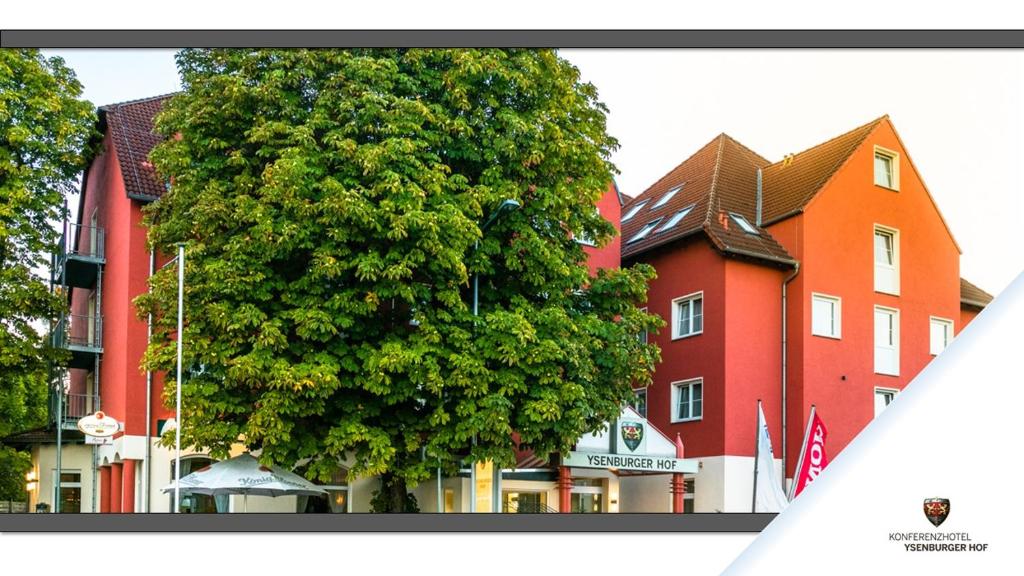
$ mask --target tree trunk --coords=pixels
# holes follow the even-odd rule
[[[374,494],[372,508],[374,512],[383,513],[406,513],[419,511],[416,499],[408,493],[405,479],[389,473],[381,474],[381,489]]]

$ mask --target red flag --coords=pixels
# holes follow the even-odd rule
[[[813,405],[812,407],[798,465],[796,477],[792,487],[793,493],[791,499],[799,495],[801,491],[814,481],[819,474],[827,465],[829,460],[825,448],[825,443],[827,436],[827,430],[823,422],[817,414]]]

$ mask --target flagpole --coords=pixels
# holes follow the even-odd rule
[[[800,479],[800,474],[804,460],[804,457],[807,446],[816,409],[815,405],[812,403],[803,440],[799,454],[799,458],[794,473],[794,480],[789,491],[788,498],[791,502],[796,492],[797,483]]]
[[[760,416],[762,412],[760,399],[758,399],[758,410],[756,418],[755,435],[754,473],[753,481],[752,504],[752,513],[756,513],[757,484],[758,472],[759,451],[761,427],[761,421]]]

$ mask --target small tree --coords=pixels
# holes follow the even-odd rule
[[[51,292],[43,275],[49,264],[47,254],[55,247],[57,235],[53,224],[63,216],[64,196],[75,191],[74,182],[85,166],[88,142],[95,131],[92,105],[79,99],[82,87],[60,58],[45,58],[36,50],[4,49],[0,51],[0,326],[0,437],[45,423],[47,392],[46,385],[49,363],[63,359],[60,352],[51,348],[40,326],[57,316],[65,303]],[[24,494],[24,473],[29,464],[29,456],[0,445],[0,499],[20,499]]]
[[[605,131],[605,111],[592,85],[580,82],[578,70],[549,50],[186,50],[177,55],[185,92],[169,101],[157,124],[168,139],[151,154],[156,166],[174,185],[148,212],[151,243],[169,253],[176,242],[187,242],[186,329],[188,377],[183,393],[186,412],[183,441],[223,454],[240,437],[269,462],[290,464],[300,459],[326,457],[309,472],[322,477],[337,459],[351,458],[353,474],[382,474],[381,510],[407,509],[406,489],[430,477],[438,466],[453,474],[466,461],[493,460],[504,467],[514,464],[513,432],[538,454],[567,451],[579,437],[617,416],[634,383],[646,383],[659,353],[636,337],[661,321],[638,310],[653,269],[608,270],[590,278],[582,248],[572,237],[583,234],[604,244],[615,231],[593,208],[613,177],[608,155],[617,144]],[[157,338],[146,356],[151,369],[174,368],[175,271],[167,269],[155,276],[152,295],[139,298],[141,308],[158,314]],[[483,233],[482,224],[505,198],[522,205]],[[473,276],[480,275],[479,317],[472,315]]]

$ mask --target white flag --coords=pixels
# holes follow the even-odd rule
[[[756,462],[755,491],[755,512],[781,512],[789,503],[783,490],[774,465],[774,458],[767,424],[760,401],[758,407],[758,442]]]

